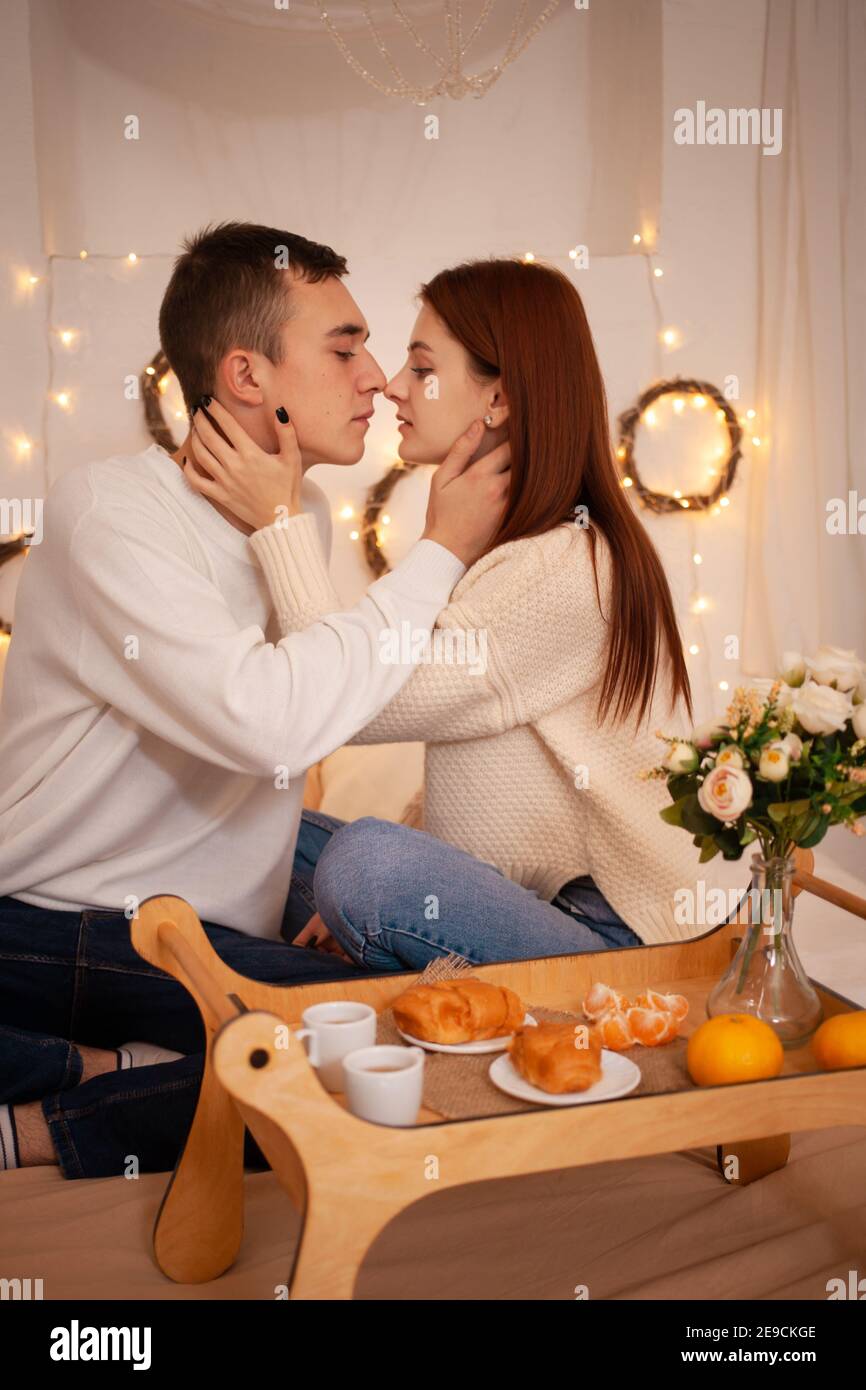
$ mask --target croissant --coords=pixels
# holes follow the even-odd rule
[[[394,1018],[400,1030],[422,1041],[450,1045],[501,1037],[515,1032],[523,1023],[525,1008],[519,997],[510,989],[474,979],[461,979],[411,987],[400,995],[392,1004]]]
[[[601,1040],[594,1028],[570,1023],[542,1023],[519,1030],[509,1046],[511,1061],[518,1072],[530,1083],[551,1094],[559,1094],[586,1090],[601,1078]]]

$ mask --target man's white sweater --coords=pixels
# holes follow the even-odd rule
[[[331,525],[323,495],[305,480],[304,503],[317,509],[247,538],[191,487],[166,451],[154,444],[143,453],[76,467],[53,485],[44,507],[44,540],[30,551],[17,589],[15,623],[0,708],[0,894],[61,911],[87,907],[134,911],[136,903],[153,894],[181,895],[202,918],[260,936],[277,937],[290,881],[306,769],[350,739],[393,698],[413,667],[382,662],[382,631],[405,624],[429,630],[465,567],[450,551],[430,540],[421,540],[391,574],[375,582],[355,608],[340,612],[326,574]],[[281,585],[303,630],[266,640],[273,607],[256,553],[278,529]],[[333,611],[315,622],[324,605]]]
[[[701,866],[690,835],[661,821],[658,811],[671,801],[662,782],[641,780],[640,772],[658,764],[665,750],[653,732],[689,733],[686,711],[667,709],[668,691],[659,688],[652,712],[641,728],[597,722],[596,707],[608,648],[611,593],[610,553],[602,536],[597,539],[598,591],[587,531],[567,523],[540,536],[502,544],[467,571],[435,627],[465,634],[463,646],[474,660],[448,663],[447,653],[461,651],[461,642],[442,643],[443,660],[420,665],[384,711],[351,740],[355,743],[425,741],[424,829],[495,866],[506,875],[549,901],[569,879],[588,873],[618,914],[648,945],[697,937],[720,923],[722,900],[735,903],[749,882],[748,862],[715,859]],[[293,626],[293,598],[277,559],[285,544],[278,535],[259,551],[282,623]],[[319,613],[338,604],[336,593],[322,592]],[[486,671],[478,671],[482,641],[469,634],[485,634]]]

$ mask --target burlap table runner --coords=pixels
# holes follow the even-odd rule
[[[489,1078],[490,1065],[501,1053],[471,1054],[449,1054],[426,1051],[425,1056],[423,1105],[449,1119],[469,1119],[538,1109],[540,1105],[510,1097],[498,1089]],[[685,1063],[687,1040],[680,1037],[673,1042],[655,1048],[638,1045],[621,1054],[636,1062],[641,1071],[641,1081],[629,1095],[633,1097],[694,1088]],[[437,961],[423,973],[418,984],[464,975],[467,971],[459,962]],[[386,1009],[378,1017],[377,1044],[401,1044],[403,1040],[396,1027],[391,1009]],[[527,1011],[540,1021],[567,1022],[585,1022],[581,1015],[567,1011],[556,1011],[527,1002]]]

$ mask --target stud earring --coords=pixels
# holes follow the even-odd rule
[[[484,423],[488,426],[492,426],[493,422],[493,418],[491,414],[484,415]]]

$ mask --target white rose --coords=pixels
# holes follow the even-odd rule
[[[788,752],[783,743],[779,742],[766,746],[762,751],[759,763],[759,775],[770,782],[780,782],[787,776],[790,768],[790,761]]]
[[[848,695],[831,687],[810,680],[796,692],[792,704],[795,716],[806,731],[812,734],[824,734],[842,730],[852,713],[852,703]]]
[[[801,653],[794,651],[783,652],[781,678],[788,686],[801,686],[804,680],[806,671],[804,658]]]
[[[756,692],[765,703],[769,702],[770,694],[774,686],[777,687],[776,694],[776,709],[782,709],[791,703],[793,693],[791,687],[779,678],[754,678],[750,683],[750,689]]]
[[[723,736],[726,732],[726,727],[718,719],[711,719],[704,722],[694,728],[690,741],[694,746],[703,751],[709,749],[713,740]]]
[[[806,659],[811,680],[821,685],[834,685],[838,691],[854,691],[863,675],[863,664],[857,657],[854,649],[842,649],[832,646],[821,646],[814,657]]]
[[[663,766],[672,773],[687,773],[693,771],[698,767],[699,759],[697,751],[690,743],[682,741],[672,744],[668,753],[663,760]]]
[[[799,736],[793,733],[788,733],[781,741],[781,745],[785,748],[791,762],[799,762],[802,756],[803,748],[803,744]]]
[[[852,719],[852,724],[854,732],[857,738],[866,738],[866,703],[861,703],[854,708]]]
[[[733,745],[725,745],[719,752],[716,759],[716,766],[724,766],[744,769],[746,764],[745,759],[740,749]]]
[[[715,767],[704,780],[698,792],[699,803],[703,810],[724,822],[735,821],[752,801],[752,784],[746,772],[739,768],[731,766]]]

